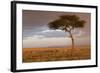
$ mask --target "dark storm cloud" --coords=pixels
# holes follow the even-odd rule
[[[36,35],[43,35],[47,37],[62,37],[66,35],[67,33],[64,32],[60,33],[57,31],[52,32],[48,32],[42,33],[42,31],[49,30],[50,30],[47,25],[49,22],[59,18],[59,16],[64,15],[69,15],[67,14],[74,15],[72,14],[78,15],[81,19],[86,21],[85,27],[82,29],[80,29],[84,31],[85,33],[86,31],[85,35],[90,35],[90,14],[88,13],[73,13],[69,12],[71,13],[67,12],[58,12],[44,11],[35,11],[27,10],[23,10],[23,20],[22,18],[23,22],[23,37],[26,37]]]

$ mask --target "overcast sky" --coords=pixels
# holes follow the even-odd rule
[[[81,20],[85,20],[86,21],[85,26],[84,28],[78,29],[73,30],[73,33],[76,45],[90,45],[90,26],[91,28],[90,23],[91,25],[90,21],[91,15],[88,13],[80,13],[64,12],[43,11],[23,10],[23,20],[22,18],[23,22],[22,20],[23,24],[22,22],[23,26],[23,48],[31,48],[46,47],[62,47],[69,46],[71,45],[71,41],[69,37],[68,38],[69,34],[64,32],[65,31],[57,30],[52,30],[48,28],[48,23],[54,20],[59,18],[59,16],[64,15],[75,15],[79,16]]]

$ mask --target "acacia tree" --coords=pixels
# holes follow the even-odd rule
[[[72,30],[74,30],[76,28],[80,28],[84,27],[85,21],[84,20],[80,20],[80,18],[78,16],[74,15],[63,15],[59,17],[59,19],[53,21],[48,24],[48,27],[55,30],[58,29],[62,30],[63,31],[68,32],[72,41],[72,49],[74,49],[74,39],[72,34]]]

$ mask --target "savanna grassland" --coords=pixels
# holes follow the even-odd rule
[[[27,63],[32,62],[39,62],[54,61],[62,61],[67,60],[65,61],[70,60],[84,60],[92,58],[91,57],[91,52],[90,47],[82,47],[80,48],[73,48],[75,49],[67,48],[23,48],[23,62]]]

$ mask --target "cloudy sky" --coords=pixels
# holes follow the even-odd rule
[[[39,11],[27,10],[23,10],[23,20],[22,18],[23,22],[22,20],[23,24],[22,22],[23,26],[23,48],[33,48],[48,47],[60,47],[71,46],[71,39],[67,36],[69,36],[69,34],[64,32],[65,31],[57,30],[52,30],[48,28],[48,23],[54,20],[59,18],[59,16],[64,15],[76,15],[80,17],[80,19],[84,20],[86,21],[85,26],[85,27],[80,29],[80,28],[73,30],[73,32],[72,32],[74,36],[75,42],[76,47],[77,45],[79,46],[86,45],[90,45],[90,26],[91,22],[90,24],[91,20],[90,22],[91,15],[88,13],[81,13],[65,12],[61,12],[45,11]]]

